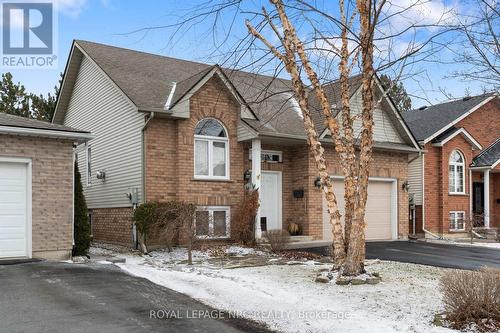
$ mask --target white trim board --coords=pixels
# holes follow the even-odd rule
[[[459,130],[450,135],[440,142],[432,144],[434,145],[432,146],[440,147],[444,146],[446,143],[455,137],[459,134],[462,134],[468,142],[476,148],[476,149],[481,150],[483,149],[480,143],[476,141],[470,133],[463,128],[460,128]]]
[[[0,134],[12,135],[16,135],[35,136],[56,138],[67,139],[72,139],[76,141],[84,142],[94,138],[95,136],[89,133],[74,132],[45,129],[39,129],[22,127],[0,126]]]
[[[465,118],[483,106],[496,97],[497,97],[497,95],[493,95],[491,96],[468,111],[461,116],[445,126],[433,134],[429,137],[425,139],[424,139],[423,143],[424,145],[432,140]]]
[[[26,250],[27,258],[32,258],[32,160],[29,158],[7,157],[0,157],[0,163],[25,164],[26,168],[26,225]],[[3,259],[8,259],[10,258],[1,258]]]

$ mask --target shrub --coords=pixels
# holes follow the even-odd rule
[[[254,189],[251,189],[246,191],[245,195],[231,220],[231,235],[233,240],[248,245],[252,244],[256,241],[254,236],[255,219],[256,213],[259,206],[259,195],[258,191]]]
[[[155,202],[147,202],[140,205],[135,209],[133,219],[134,219],[139,238],[139,242],[141,246],[141,250],[143,253],[147,253],[147,242],[149,235],[150,230],[153,226],[156,220],[156,208],[158,204]]]
[[[171,201],[158,204],[155,211],[155,221],[154,228],[165,241],[167,247],[171,252],[173,243],[178,236],[181,229],[183,232],[184,239],[188,248],[188,262],[191,263],[191,250],[195,240],[194,221],[196,206],[193,204],[180,201]]]
[[[280,229],[276,229],[272,230],[269,230],[265,233],[272,251],[275,253],[278,253],[284,250],[285,246],[289,241],[290,236],[288,232],[288,231]]]
[[[484,268],[479,271],[455,271],[448,273],[442,277],[440,282],[443,293],[443,300],[445,307],[446,317],[452,328],[463,329],[471,325],[475,325],[480,331],[497,331],[500,327],[500,269],[492,268]]]
[[[90,245],[90,236],[91,232],[88,217],[88,212],[85,198],[83,192],[83,188],[81,182],[81,175],[78,168],[78,165],[75,161],[74,168],[75,177],[74,182],[74,238],[75,244],[73,250],[73,256],[86,255]]]

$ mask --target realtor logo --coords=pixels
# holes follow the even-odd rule
[[[55,23],[54,4],[49,1],[29,1],[31,2],[11,0],[11,1],[4,0],[2,3],[2,67],[48,68],[52,68],[56,66],[54,63],[57,58],[55,54]]]

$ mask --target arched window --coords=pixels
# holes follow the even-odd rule
[[[194,174],[195,178],[204,179],[229,179],[229,142],[227,132],[223,125],[218,120],[211,118],[205,118],[198,122],[194,135],[195,139],[194,156]]]
[[[450,155],[449,164],[449,192],[456,194],[465,194],[465,161],[462,154],[458,150],[454,150]]]

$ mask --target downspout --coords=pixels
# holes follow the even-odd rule
[[[72,185],[72,231],[72,248],[76,247],[75,246],[75,237],[74,218],[75,206],[74,208],[75,202],[75,149],[76,149],[73,144],[72,157],[73,162],[72,169],[72,174],[73,178]]]
[[[419,153],[422,157],[422,229],[424,233],[429,234],[435,238],[437,239],[441,239],[443,238],[433,233],[425,228],[425,154]]]
[[[145,170],[146,166],[145,149],[146,146],[145,141],[145,131],[149,123],[155,116],[155,112],[150,112],[149,117],[145,122],[141,130],[141,146],[142,152],[141,157],[142,191],[142,202],[145,203],[147,199],[146,198],[146,187],[145,183],[146,181]],[[135,248],[136,250],[138,247],[138,240],[136,227],[134,222],[132,231]],[[134,203],[133,209],[135,210],[138,206]]]

